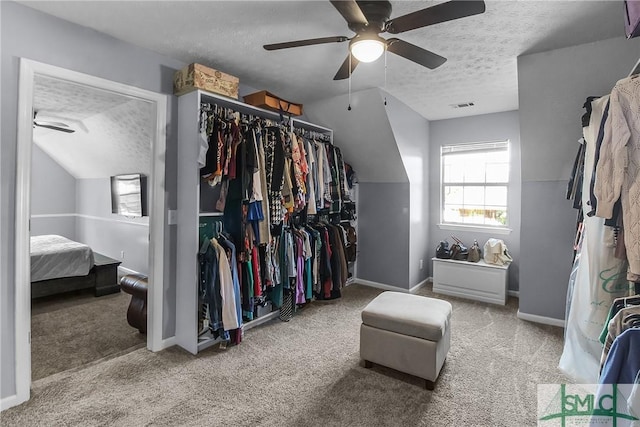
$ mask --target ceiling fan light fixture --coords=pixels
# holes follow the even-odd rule
[[[350,49],[351,53],[358,61],[366,63],[372,62],[378,59],[383,53],[385,49],[385,40],[375,35],[366,35],[368,36],[354,38],[350,44]]]

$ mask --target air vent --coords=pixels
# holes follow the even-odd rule
[[[450,104],[450,107],[455,108],[462,108],[471,107],[475,105],[474,102],[466,102],[468,103]]]

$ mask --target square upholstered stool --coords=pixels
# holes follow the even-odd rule
[[[360,356],[365,362],[365,367],[370,367],[374,363],[422,378],[426,380],[426,388],[432,390],[444,363],[450,346],[450,322],[452,307],[447,301],[398,292],[386,291],[379,295],[366,306],[362,313],[362,323],[360,331]]]

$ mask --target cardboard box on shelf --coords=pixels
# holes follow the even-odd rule
[[[238,100],[239,79],[236,77],[197,63],[193,63],[178,71],[174,74],[174,94],[179,96],[190,92],[199,89],[233,98]]]
[[[277,112],[282,112],[285,114],[293,116],[299,116],[303,114],[303,105],[285,100],[267,91],[260,91],[243,97],[245,103],[262,108]]]

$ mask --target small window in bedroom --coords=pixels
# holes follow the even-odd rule
[[[509,141],[498,141],[448,145],[441,147],[441,223],[446,224],[505,228],[508,224],[508,212],[507,208],[509,176]]]

